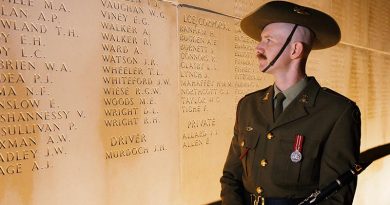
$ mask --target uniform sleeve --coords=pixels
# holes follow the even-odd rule
[[[343,173],[350,169],[355,162],[357,162],[360,151],[361,123],[359,108],[352,102],[345,110],[336,122],[324,146],[323,154],[321,162],[320,179],[320,188],[322,188],[334,180]],[[326,200],[319,204],[321,205],[348,205],[352,204],[357,183],[357,179],[355,178],[352,183],[343,187],[343,188]]]
[[[221,193],[222,205],[240,205],[244,203],[243,200],[244,190],[242,182],[242,174],[243,170],[242,165],[240,159],[240,149],[238,139],[238,117],[239,107],[240,103],[239,103],[236,114],[236,120],[234,128],[234,135],[232,139],[231,143],[227,157],[223,170],[223,175],[220,180],[221,184],[221,189],[222,187]]]

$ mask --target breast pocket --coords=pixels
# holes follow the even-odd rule
[[[278,142],[277,146],[274,150],[274,163],[272,169],[272,178],[275,184],[285,186],[292,186],[290,187],[299,186],[312,185],[318,181],[319,173],[319,156],[318,156],[320,144],[319,141],[309,139],[305,139],[303,145],[302,156],[301,160],[297,162],[293,162],[291,158],[291,154],[294,150],[295,138],[280,138]]]
[[[254,130],[249,130],[251,131],[247,131],[240,135],[240,149],[241,155],[240,157],[245,175],[246,176],[251,176],[252,174],[252,167],[254,159],[255,151],[255,149],[258,143],[259,138],[258,133]]]

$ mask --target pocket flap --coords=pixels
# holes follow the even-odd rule
[[[249,126],[248,126],[244,128],[241,134],[242,142],[241,147],[246,148],[252,149],[256,147],[259,139],[259,134],[257,130]]]

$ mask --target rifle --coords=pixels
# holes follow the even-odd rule
[[[322,201],[326,199],[339,190],[344,186],[348,184],[359,174],[363,171],[374,161],[385,156],[390,154],[390,143],[386,144],[372,148],[361,153],[358,162],[353,165],[351,169],[345,172],[341,175],[335,180],[330,183],[322,189],[316,190],[309,196],[297,205],[312,205],[317,204]]]

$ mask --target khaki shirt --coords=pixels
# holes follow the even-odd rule
[[[294,85],[284,91],[283,92],[286,98],[283,102],[283,109],[285,109],[298,95],[307,85],[307,76],[299,81]],[[278,93],[282,92],[274,83],[274,107],[276,106],[276,102],[275,98]]]

